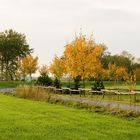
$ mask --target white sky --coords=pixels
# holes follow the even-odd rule
[[[140,52],[140,0],[0,0],[0,31],[7,29],[13,29],[19,32],[25,33],[27,37],[27,40],[30,46],[35,49],[35,55],[38,55],[39,57],[40,64],[49,64],[53,58],[55,54],[61,56],[64,50],[64,45],[68,42],[72,41],[75,34],[80,32],[80,28],[82,28],[83,33],[89,36],[93,32],[94,37],[97,42],[105,43],[111,53],[119,53],[124,50],[127,50],[139,58]]]

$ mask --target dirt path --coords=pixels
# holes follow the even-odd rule
[[[106,106],[114,108],[120,108],[126,110],[131,110],[135,111],[140,112],[140,106],[132,104],[125,104],[116,102],[112,102],[100,100],[93,100],[81,98],[68,97],[64,96],[57,96],[58,99],[66,100],[71,101],[81,102],[86,103],[97,105],[106,107]]]

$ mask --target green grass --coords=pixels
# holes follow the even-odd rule
[[[106,89],[115,89],[124,90],[128,90],[128,87],[127,87],[125,82],[121,81],[120,81],[116,83],[112,81],[104,81],[104,85]],[[25,83],[26,85],[35,84],[30,82],[25,81],[27,82],[21,81],[0,81],[0,88],[14,88],[20,85],[24,85]],[[86,88],[91,88],[93,85],[94,81],[85,81]],[[67,81],[62,81],[62,86],[65,87],[69,87],[69,82]],[[136,86],[136,90],[139,90],[140,92],[140,82],[137,82]],[[75,82],[71,81],[71,87],[74,87],[74,83]],[[80,83],[80,84],[82,88],[82,80]]]
[[[30,82],[25,81],[27,82],[23,81],[0,81],[0,88],[16,88],[17,86],[26,84],[27,85],[34,84]]]
[[[104,85],[106,89],[115,89],[124,90],[128,90],[128,88],[126,84],[126,82],[122,81],[115,82],[113,81],[104,81]],[[94,82],[95,81],[85,81],[85,84],[86,88],[91,88],[93,86]],[[62,81],[62,86],[65,87],[69,87],[69,82],[67,81]],[[136,90],[139,90],[140,92],[140,82],[137,82],[136,85]],[[75,82],[71,81],[71,87],[74,87],[74,83]],[[82,80],[80,83],[80,84],[82,88]]]
[[[140,120],[127,120],[108,115],[97,114],[95,113],[91,113],[85,110],[72,108],[59,105],[56,105],[43,102],[26,100],[8,96],[0,94],[0,140],[139,140],[140,136]]]

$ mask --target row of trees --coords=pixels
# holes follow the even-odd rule
[[[75,38],[71,43],[69,43],[65,46],[65,50],[63,56],[59,57],[55,56],[55,57],[50,66],[50,71],[56,78],[60,80],[63,75],[64,77],[64,75],[69,79],[74,79],[75,82],[78,79],[83,81],[83,87],[85,87],[85,80],[90,80],[101,81],[106,80],[115,81],[119,81],[123,80],[128,82],[127,83],[133,82],[137,80],[138,82],[140,79],[140,65],[139,61],[135,59],[132,55],[125,51],[123,52],[119,55],[112,55],[108,52],[107,51],[107,47],[103,44],[99,44],[94,41],[92,37],[92,35],[90,38],[86,38],[86,36],[82,34],[81,34]]]
[[[25,35],[17,32],[10,29],[3,32],[0,32],[0,80],[13,80],[18,79],[21,77],[25,78],[27,76],[25,75],[30,75],[31,78],[32,73],[35,73],[38,67],[37,65],[38,61],[37,63],[38,58],[32,58],[34,57],[30,54],[33,52],[33,48],[32,50],[27,43]]]
[[[83,88],[85,85],[85,80],[91,80],[100,81],[104,80],[117,81],[122,80],[129,81],[140,80],[140,65],[139,60],[136,60],[132,55],[127,52],[123,52],[119,55],[111,55],[108,51],[107,53],[107,48],[104,44],[96,43],[91,35],[89,39],[85,35],[81,34],[75,37],[73,41],[65,45],[64,49],[65,49],[63,54],[61,57],[55,56],[55,57],[49,67],[45,65],[40,68],[38,66],[38,57],[34,57],[30,54],[33,52],[33,49],[30,49],[29,45],[27,44],[25,35],[11,30],[7,30],[3,32],[0,32],[0,80],[8,80],[21,79],[19,78],[25,79],[27,75],[32,78],[32,74],[39,70],[41,76],[46,76],[48,77],[54,75],[56,82],[60,84],[60,79],[65,76],[69,81],[72,79],[78,84],[81,79],[83,82]]]
[[[136,62],[135,58],[130,54],[127,52],[123,52],[119,55],[111,55],[111,54],[107,52],[107,47],[103,44],[99,44],[94,41],[92,37],[92,35],[89,39],[84,35],[81,34],[75,38],[72,42],[65,45],[65,50],[62,56],[61,57],[55,56],[55,57],[50,65],[50,66],[43,65],[39,70],[41,76],[38,78],[41,80],[46,79],[47,85],[50,85],[52,82],[49,77],[49,75],[53,75],[55,78],[56,86],[57,84],[59,88],[61,84],[60,81],[62,77],[66,77],[69,82],[72,78],[76,84],[74,88],[79,88],[79,81],[82,80],[83,82],[83,87],[85,87],[85,80],[93,80],[102,85],[101,81],[107,80],[112,81],[127,81],[127,83],[132,83],[137,80],[137,81],[140,80],[140,63]],[[22,59],[21,58],[19,70],[23,77],[30,75],[30,77],[32,73],[35,73],[38,68],[37,63],[37,58],[33,58],[30,54],[28,56]]]

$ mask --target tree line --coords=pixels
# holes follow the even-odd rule
[[[82,33],[78,35],[80,36],[76,36],[73,41],[69,43],[64,46],[64,52],[62,56],[61,57],[55,56],[50,66],[46,68],[48,70],[46,74],[48,75],[50,72],[60,83],[60,79],[64,76],[70,81],[72,78],[76,84],[77,82],[76,88],[80,87],[79,86],[79,83],[82,79],[83,83],[83,87],[85,87],[85,80],[93,80],[98,84],[103,87],[102,82],[103,81],[126,81],[126,83],[131,85],[132,86],[135,82],[140,80],[140,63],[139,59],[135,60],[137,59],[131,54],[125,51],[124,50],[121,54],[115,55],[111,55],[111,53],[109,53],[105,44],[97,43],[95,41],[92,36],[88,38],[84,35]]]
[[[33,49],[29,47],[28,43],[27,43],[25,34],[22,34],[12,30],[7,30],[0,33],[0,80],[9,80],[24,79],[28,76],[32,78],[32,74],[38,70],[42,78],[51,76],[55,77],[55,82],[60,86],[60,81],[62,77],[66,77],[70,81],[72,78],[76,82],[83,80],[83,88],[85,84],[85,80],[104,81],[104,80],[115,81],[123,80],[126,81],[140,81],[140,59],[136,59],[133,55],[125,51],[118,55],[113,55],[109,53],[107,48],[105,44],[95,42],[95,41],[92,35],[88,38],[81,33],[77,36],[69,43],[64,46],[64,52],[61,57],[55,56],[50,65],[50,66],[43,65],[42,67],[38,67],[38,57],[33,57],[32,53]]]

